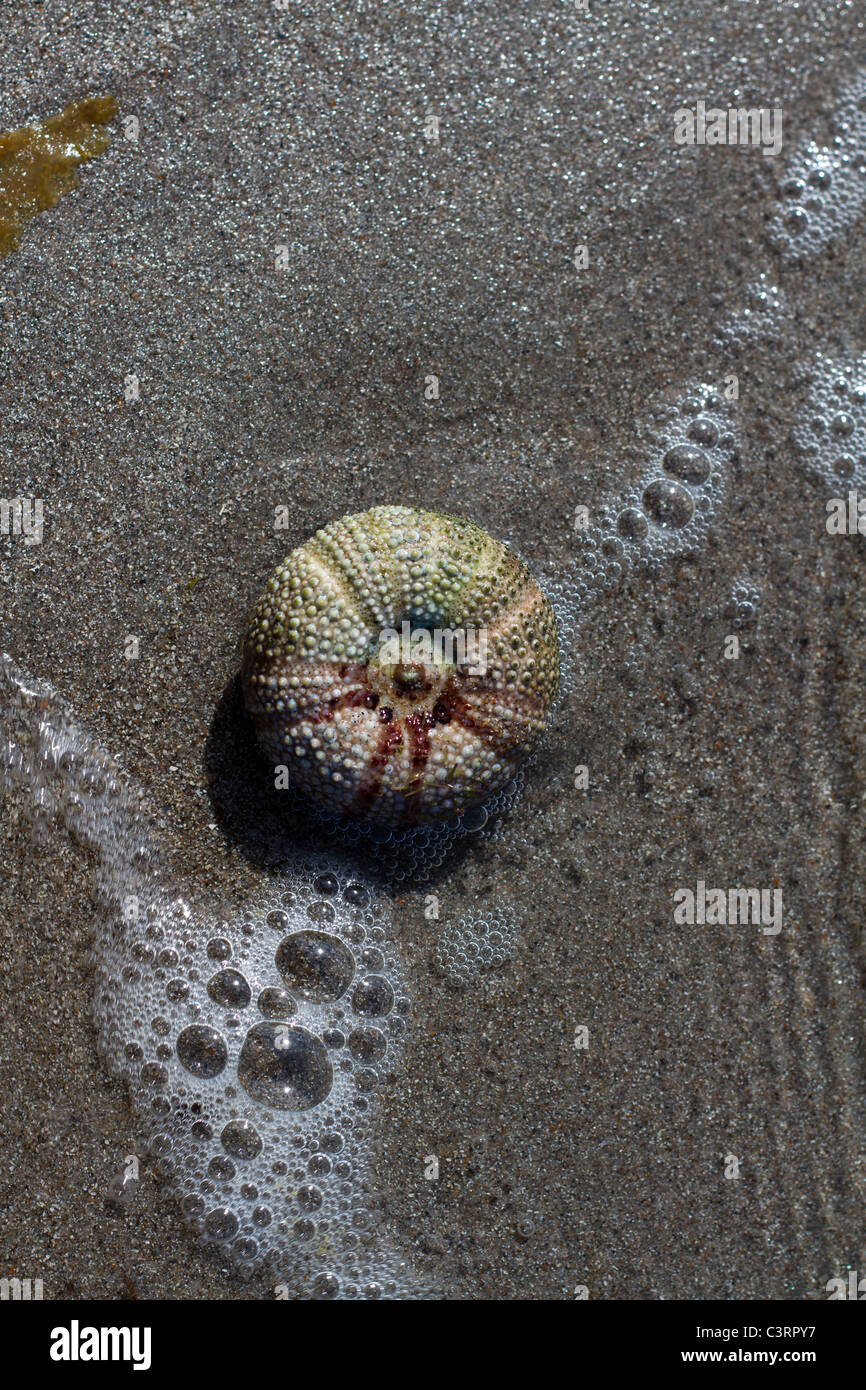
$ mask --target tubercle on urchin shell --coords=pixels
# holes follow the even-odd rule
[[[558,643],[553,609],[524,564],[507,548],[469,520],[405,507],[382,506],[333,521],[288,556],[272,577],[254,613],[247,636],[242,672],[245,699],[265,757],[275,765],[287,765],[299,789],[333,812],[395,826],[441,820],[481,803],[508,782],[543,730],[559,685]],[[405,624],[416,634],[482,633],[486,646],[486,665],[475,668],[457,653],[395,662],[385,657],[384,634],[399,632]]]

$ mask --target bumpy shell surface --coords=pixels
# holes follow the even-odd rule
[[[559,684],[559,657],[555,620],[550,605],[525,566],[506,548],[469,520],[398,506],[382,506],[334,521],[289,555],[273,576],[254,613],[246,641],[243,668],[244,695],[264,756],[274,767],[286,766],[295,785],[329,811],[394,827],[442,820],[479,804],[507,783],[543,730]],[[436,633],[468,633],[486,644],[486,669],[479,673],[478,647],[434,640]],[[431,642],[395,653],[392,633],[433,634]]]

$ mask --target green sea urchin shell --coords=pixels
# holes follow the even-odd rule
[[[391,826],[435,822],[483,802],[507,783],[543,730],[559,684],[559,654],[553,610],[522,561],[469,520],[400,506],[382,506],[334,521],[289,555],[273,576],[254,614],[246,640],[243,668],[244,696],[266,759],[275,766],[285,765],[301,790],[330,811]]]

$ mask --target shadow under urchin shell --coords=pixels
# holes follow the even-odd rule
[[[414,887],[433,881],[446,863],[449,870],[477,839],[510,813],[522,787],[523,771],[486,803],[440,825],[425,825],[397,830],[327,814],[293,789],[277,790],[273,783],[273,768],[262,758],[251,721],[245,709],[240,675],[236,675],[226,688],[214,712],[206,744],[205,766],[208,791],[216,822],[225,836],[253,865],[276,869],[299,851],[317,852],[330,842],[352,859],[364,873],[386,887],[411,880]]]

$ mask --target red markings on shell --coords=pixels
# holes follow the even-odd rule
[[[394,826],[438,821],[478,805],[507,783],[544,729],[559,683],[559,658],[555,621],[548,601],[521,560],[469,520],[401,507],[380,507],[333,522],[290,555],[273,576],[253,616],[244,652],[244,695],[265,758],[276,767],[285,765],[298,788],[330,811]]]

